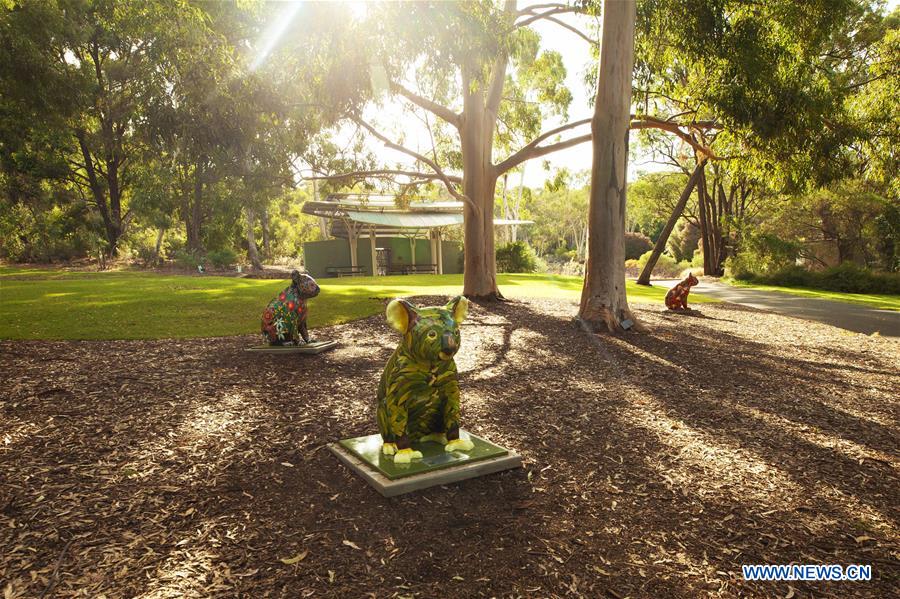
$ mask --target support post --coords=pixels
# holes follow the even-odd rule
[[[435,233],[435,229],[429,229],[430,253],[430,263],[436,263],[436,255],[437,251],[436,248]]]
[[[348,234],[348,242],[350,250],[350,255],[351,267],[356,268],[358,264],[357,253],[357,234],[358,232],[356,223],[348,219],[344,219],[344,223]]]
[[[412,266],[416,265],[416,231],[409,238],[410,242],[411,252],[411,264]]]
[[[376,237],[374,224],[369,227],[369,235],[371,254],[371,272],[372,276],[378,276],[377,262],[377,258]]]
[[[442,244],[442,238],[441,229],[437,228],[435,231],[436,237],[437,257],[436,261],[437,265],[437,274],[443,274],[443,267]]]

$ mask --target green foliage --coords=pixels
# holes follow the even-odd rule
[[[653,244],[647,236],[641,233],[625,232],[625,255],[626,259],[638,259],[642,255],[653,248]]]
[[[667,249],[677,261],[692,261],[695,252],[698,248],[701,234],[699,228],[691,222],[686,219],[682,219],[672,232],[667,243]]]
[[[48,263],[66,261],[82,257],[98,247],[98,234],[90,225],[91,221],[85,218],[83,208],[70,204],[62,206],[56,205],[42,211],[30,211],[23,205],[13,205],[0,210],[0,257],[15,262],[25,262]]]
[[[685,270],[689,269],[692,266],[687,262],[676,262],[672,257],[663,252],[660,256],[652,272],[652,276],[656,278],[679,278]],[[646,265],[652,253],[652,250],[641,255],[637,262],[638,269],[642,271]]]
[[[726,268],[729,274],[739,280],[746,280],[756,274],[769,274],[787,269],[795,264],[801,253],[801,247],[798,243],[784,239],[774,234],[748,232],[745,236],[740,253],[726,259]]]
[[[229,248],[222,248],[224,249],[215,250],[208,252],[206,256],[207,261],[213,266],[220,269],[228,268],[233,266],[237,263],[238,257],[236,252]]]
[[[663,228],[677,201],[684,186],[686,179],[682,174],[678,173],[665,172],[641,174],[636,181],[629,184],[627,192],[626,223],[628,230],[639,231],[655,242]]]
[[[542,269],[546,270],[546,266],[540,260],[531,246],[525,242],[521,241],[513,242],[497,247],[496,252],[497,268],[498,272],[511,273],[531,273],[536,272]]]
[[[736,279],[755,284],[817,289],[847,293],[880,294],[900,294],[900,273],[885,273],[868,270],[849,263],[845,263],[822,271],[811,271],[799,266],[790,266],[769,274],[742,273],[742,277]]]
[[[202,265],[204,262],[203,256],[194,251],[184,249],[173,251],[172,258],[176,266],[182,269],[192,271],[196,271],[198,266]]]

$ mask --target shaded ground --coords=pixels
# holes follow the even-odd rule
[[[574,330],[571,301],[526,300],[470,312],[459,358],[465,427],[521,452],[526,468],[393,499],[383,499],[323,450],[325,442],[374,430],[374,387],[397,338],[378,317],[316,331],[316,337],[339,339],[342,348],[316,357],[253,355],[242,352],[256,337],[179,341],[1,342],[0,364],[4,377],[0,419],[0,587],[8,597],[58,596],[507,597],[892,596],[899,586],[900,496],[898,415],[900,343],[730,305],[703,305],[703,317],[667,314],[658,305],[636,310],[653,331],[646,335],[589,338]],[[741,563],[872,564],[875,579],[868,583],[743,583]]]

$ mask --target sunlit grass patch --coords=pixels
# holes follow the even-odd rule
[[[1,267],[0,272],[0,337],[11,339],[132,339],[210,337],[257,333],[259,329],[259,317],[266,303],[287,285],[287,281],[211,276],[188,276],[129,271],[107,272],[78,272],[31,268]],[[404,276],[321,279],[322,294],[310,302],[310,324],[312,328],[341,323],[375,314],[382,310],[384,299],[400,296],[435,295],[453,296],[462,292],[462,275],[412,275]],[[504,274],[499,276],[499,286],[507,298],[549,298],[579,300],[583,280],[577,277],[536,274]],[[629,301],[661,303],[667,289],[643,287],[627,282]],[[701,303],[707,298],[691,296],[694,301]]]

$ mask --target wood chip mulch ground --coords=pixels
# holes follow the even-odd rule
[[[573,326],[574,303],[537,299],[471,309],[459,357],[465,427],[522,453],[526,468],[391,499],[382,498],[323,449],[327,441],[374,432],[374,386],[397,339],[379,317],[315,331],[315,337],[337,339],[341,348],[319,356],[247,355],[256,336],[183,341],[57,342],[0,342],[0,591],[3,597],[615,597],[890,597],[900,588],[900,374],[900,343],[727,304],[702,306],[702,316],[672,316],[657,306],[637,306],[636,315],[652,329],[648,334],[588,336]],[[872,582],[744,582],[741,564],[871,564]]]

